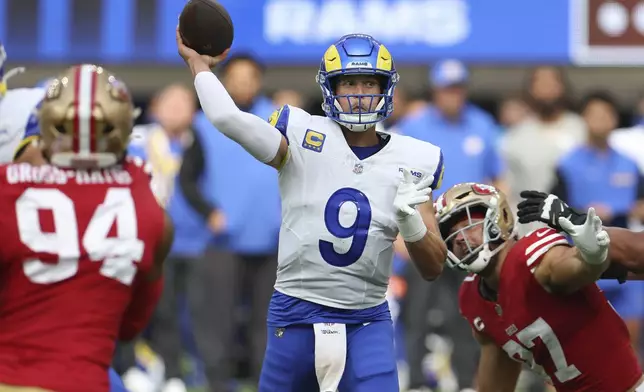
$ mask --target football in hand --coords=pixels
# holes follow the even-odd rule
[[[200,54],[214,57],[221,54],[232,45],[234,34],[233,24],[229,14],[223,6],[214,0],[190,0],[184,7],[179,19],[179,31],[184,44]]]

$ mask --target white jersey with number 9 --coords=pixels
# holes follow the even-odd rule
[[[281,169],[279,178],[283,215],[279,246],[279,263],[275,288],[284,294],[323,305],[343,309],[363,309],[384,303],[393,256],[393,242],[398,233],[393,202],[405,168],[419,179],[434,175],[433,189],[439,188],[443,167],[441,150],[432,144],[397,134],[381,134],[388,142],[380,151],[363,160],[358,159],[347,143],[338,124],[326,117],[314,116],[294,107],[286,106],[271,117],[271,123],[287,137],[289,144],[288,156]]]

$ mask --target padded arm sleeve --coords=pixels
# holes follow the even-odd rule
[[[211,123],[222,133],[239,144],[258,160],[265,163],[271,162],[277,155],[283,135],[265,120],[252,114],[241,111],[236,105],[217,77],[212,72],[201,72],[195,76],[195,88],[204,113]]]

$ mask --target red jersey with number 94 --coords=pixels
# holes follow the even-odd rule
[[[153,263],[154,252],[162,238],[164,213],[151,192],[149,176],[140,165],[128,161],[122,167],[91,172],[61,169],[50,166],[35,167],[28,164],[13,164],[0,167],[0,231],[2,238],[0,245],[0,384],[37,386],[63,392],[108,391],[108,371],[122,319],[132,295],[132,283],[137,273],[148,273]]]
[[[557,295],[547,292],[536,280],[533,273],[547,251],[553,247],[568,244],[564,236],[549,228],[534,231],[518,241],[508,253],[501,271],[497,302],[485,300],[479,292],[480,276],[468,276],[461,286],[459,304],[461,312],[476,331],[489,337],[512,358],[525,363],[538,373],[547,374],[559,392],[624,392],[635,386],[642,374],[637,358],[631,346],[629,334],[625,325],[595,283],[569,295]]]

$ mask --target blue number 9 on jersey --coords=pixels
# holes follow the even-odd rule
[[[338,267],[346,267],[356,262],[361,256],[365,248],[372,216],[372,211],[368,198],[361,192],[353,188],[342,188],[333,193],[330,197],[326,205],[324,213],[325,224],[328,231],[337,238],[346,238],[353,237],[351,245],[349,249],[346,253],[337,253],[332,242],[321,240],[319,242],[319,247],[322,258],[329,264]],[[340,222],[340,209],[345,202],[351,202],[355,204],[357,211],[355,221],[348,227],[342,226]]]

